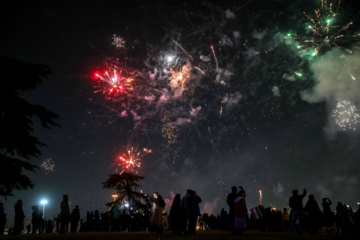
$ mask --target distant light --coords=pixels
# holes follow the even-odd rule
[[[48,203],[48,201],[44,199],[39,202],[43,205],[44,205]]]
[[[172,62],[174,59],[174,57],[172,56],[167,56],[166,58],[168,62]]]
[[[126,202],[125,207],[129,207],[129,203],[127,203]]]

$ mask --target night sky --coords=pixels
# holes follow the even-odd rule
[[[247,193],[248,209],[259,204],[259,190],[262,190],[262,205],[280,208],[287,207],[292,190],[306,188],[321,204],[321,198],[328,197],[333,201],[333,211],[338,200],[357,209],[360,193],[357,189],[360,181],[360,122],[360,43],[360,3],[356,0],[343,0],[338,8],[338,1],[331,1],[322,8],[321,1],[249,0],[219,1],[33,1],[29,3],[18,3],[2,10],[2,23],[0,43],[1,54],[23,61],[48,65],[53,73],[42,85],[24,95],[29,102],[42,105],[61,116],[59,123],[62,127],[49,130],[36,125],[34,135],[46,144],[39,159],[31,159],[38,166],[50,157],[55,164],[53,173],[41,168],[35,173],[28,173],[35,185],[34,189],[18,192],[4,201],[9,216],[8,225],[12,223],[13,206],[18,199],[23,199],[26,217],[31,217],[31,206],[39,203],[42,198],[48,199],[45,218],[53,218],[59,213],[62,194],[69,194],[71,211],[77,203],[83,217],[87,211],[106,210],[103,204],[112,201],[111,191],[102,188],[102,184],[110,174],[122,172],[122,168],[115,159],[132,147],[140,154],[141,167],[136,170],[145,178],[141,183],[143,192],[151,194],[156,191],[169,201],[176,192],[183,195],[188,188],[196,190],[203,201],[201,207],[206,212],[218,214],[222,208],[228,210],[225,200],[232,186],[243,186]],[[113,69],[126,78],[133,78],[131,88],[119,94],[109,93],[109,86],[94,75]],[[322,23],[315,26],[310,19],[318,20],[313,10],[320,8]],[[344,109],[351,110],[349,121],[342,124],[343,115],[339,116]],[[114,46],[114,35],[124,40],[124,46]],[[182,71],[187,80],[182,83],[176,77]],[[337,13],[335,17],[327,16],[331,9]],[[329,32],[326,32],[326,22],[330,17]],[[97,92],[99,86],[106,90]]]

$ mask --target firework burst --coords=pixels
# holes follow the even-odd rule
[[[353,130],[355,131],[360,121],[360,116],[359,111],[356,107],[355,105],[348,101],[342,101],[337,103],[336,107],[333,111],[332,117],[333,116],[335,120],[335,122],[341,129],[345,131],[348,130]]]
[[[99,73],[95,73],[95,77],[100,80],[100,85],[96,86],[96,88],[100,88],[94,92],[102,92],[103,94],[110,95],[115,97],[127,92],[133,90],[133,85],[132,87],[133,79],[134,78],[128,78],[123,76],[122,74],[122,70],[119,70],[117,67],[113,66],[107,69],[103,74]]]
[[[46,174],[50,172],[54,172],[55,163],[56,162],[51,159],[53,158],[49,158],[45,159],[41,164],[40,167],[47,172],[46,173]]]
[[[298,54],[306,53],[311,56],[315,56],[319,54],[323,53],[328,49],[332,47],[336,47],[347,52],[351,53],[351,50],[348,49],[346,45],[356,41],[359,35],[346,34],[346,30],[354,23],[350,22],[344,25],[338,25],[337,20],[338,10],[342,1],[340,0],[336,3],[321,0],[321,5],[318,9],[314,10],[314,16],[312,17],[305,12],[302,13],[307,17],[309,23],[306,28],[306,33],[301,36],[294,36],[290,33],[284,38],[290,38],[299,41],[300,44],[296,47],[299,49]]]
[[[115,33],[112,38],[113,41],[112,44],[116,49],[120,49],[125,47],[125,41],[121,36],[117,36]]]
[[[122,172],[131,172],[138,173],[137,169],[141,167],[141,163],[140,152],[136,152],[138,151],[132,147],[129,149],[127,149],[126,153],[121,155],[117,158],[118,164],[120,166],[122,166]]]

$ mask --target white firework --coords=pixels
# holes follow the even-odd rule
[[[341,129],[345,131],[348,130],[356,130],[356,128],[360,121],[360,116],[359,111],[356,107],[355,105],[348,101],[340,101],[342,102],[338,102],[335,109],[333,109],[333,114],[331,115],[335,118],[335,122]]]

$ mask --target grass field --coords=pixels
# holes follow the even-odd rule
[[[165,232],[161,234],[152,234],[148,232],[122,232],[118,233],[104,232],[68,233],[61,235],[57,233],[37,235],[31,235],[23,234],[19,236],[1,236],[0,239],[44,240],[51,239],[59,240],[64,239],[87,240],[98,240],[102,239],[107,240],[189,240],[194,239],[205,240],[230,240],[234,239],[265,240],[284,240],[309,239],[329,240],[336,239],[340,240],[347,239],[360,239],[360,235],[345,235],[333,233],[329,234],[321,233],[317,235],[311,235],[308,233],[304,233],[300,235],[296,233],[261,233],[257,231],[247,231],[243,236],[235,236],[228,232],[222,231],[210,230],[208,231],[198,231],[196,235],[185,236],[183,235],[178,236],[174,235],[170,232]]]

